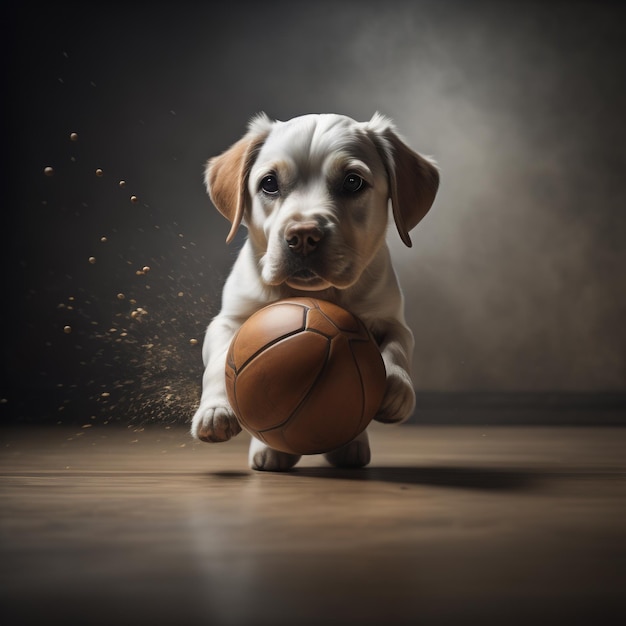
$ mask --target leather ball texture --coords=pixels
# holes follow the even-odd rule
[[[308,297],[282,299],[266,306],[250,316],[234,336],[227,355],[225,371],[226,387],[230,403],[243,428],[274,449],[294,454],[317,454],[332,451],[350,442],[366,428],[380,407],[386,384],[385,367],[377,344],[361,320],[350,312],[330,302]]]

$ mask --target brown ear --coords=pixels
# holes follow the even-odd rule
[[[206,165],[205,172],[205,182],[207,190],[212,201],[220,213],[230,221],[232,225],[226,240],[229,244],[234,237],[243,219],[246,209],[250,202],[247,186],[250,169],[269,131],[270,120],[262,115],[251,122],[248,133],[222,154],[209,160]]]
[[[410,149],[393,133],[389,139],[394,147],[394,166],[391,172],[390,180],[392,209],[397,228],[401,238],[408,247],[413,246],[408,232],[417,225],[430,209],[434,201],[439,186],[439,174],[437,168],[428,160]]]
[[[410,149],[400,138],[389,120],[376,113],[369,124],[370,129],[376,133],[374,139],[384,160],[388,175],[393,215],[401,240],[409,247],[413,246],[408,232],[421,221],[433,204],[439,185],[439,171],[431,161]]]

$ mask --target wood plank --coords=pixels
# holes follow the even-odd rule
[[[247,468],[247,435],[223,444],[194,443],[184,427],[108,425],[81,428],[58,426],[0,429],[1,562],[0,601],[7,623],[120,624],[450,624],[474,622],[485,624],[612,624],[625,617],[626,563],[626,430],[621,428],[435,427],[374,425],[372,431],[373,465],[360,471],[328,468],[321,457],[305,457],[296,470],[285,474],[253,472]]]

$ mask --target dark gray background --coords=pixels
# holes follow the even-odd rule
[[[418,392],[626,393],[626,122],[626,12],[618,2],[361,2],[99,3],[11,3],[3,11],[5,185],[2,218],[4,293],[2,404],[4,414],[47,419],[187,419],[197,397],[202,369],[199,348],[190,345],[218,310],[221,286],[242,239],[226,247],[227,224],[211,206],[202,186],[203,163],[241,137],[248,119],[260,110],[279,120],[310,112],[339,112],[363,121],[378,110],[393,118],[410,146],[437,159],[443,176],[436,205],[412,234],[414,248],[406,250],[392,230],[390,242],[407,299],[407,318],[416,335],[415,381]],[[130,315],[139,306],[149,312],[138,319]],[[146,264],[152,269],[144,277],[135,273]],[[45,166],[55,167],[52,178],[42,174]]]

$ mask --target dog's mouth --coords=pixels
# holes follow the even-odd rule
[[[312,280],[319,279],[319,277],[316,273],[309,269],[303,269],[291,274],[290,278],[303,281],[308,281]]]
[[[286,283],[290,286],[302,290],[318,290],[323,289],[329,286],[327,281],[315,272],[307,268],[296,271],[287,278]]]

